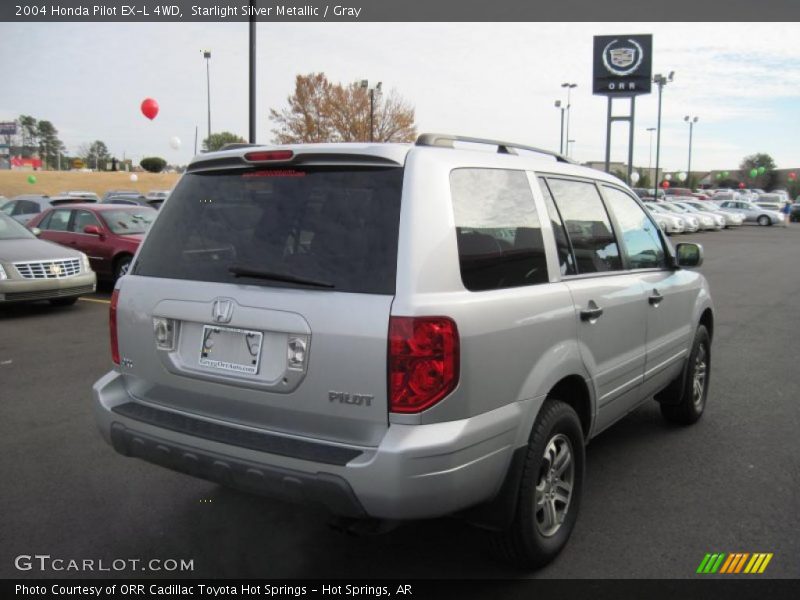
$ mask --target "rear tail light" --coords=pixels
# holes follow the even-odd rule
[[[286,161],[293,158],[293,151],[289,150],[272,150],[270,151],[260,151],[245,153],[244,158],[248,161],[252,162],[273,161]]]
[[[117,309],[119,290],[115,289],[112,293],[109,314],[109,318],[110,340],[112,361],[119,366],[120,362],[117,329]]]
[[[418,413],[432,406],[448,395],[456,386],[459,376],[459,338],[455,321],[446,317],[391,317],[389,329],[389,351],[388,364],[389,406],[392,413]]]

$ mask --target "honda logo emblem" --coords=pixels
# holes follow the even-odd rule
[[[234,302],[229,299],[217,299],[213,301],[212,310],[212,318],[215,323],[229,323],[232,319]]]

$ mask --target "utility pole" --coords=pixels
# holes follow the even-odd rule
[[[660,135],[661,125],[662,103],[662,97],[663,87],[668,83],[674,81],[674,71],[671,71],[667,77],[660,74],[656,74],[653,79],[653,83],[656,83],[658,87],[658,108],[657,131],[656,154],[656,168],[654,180],[654,199],[657,199],[658,178],[660,155]]]
[[[249,143],[256,144],[256,20],[254,14],[254,10],[255,0],[250,0],[249,35]]]

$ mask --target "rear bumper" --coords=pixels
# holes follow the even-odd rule
[[[391,424],[377,447],[353,447],[288,436],[209,420],[141,403],[130,397],[121,374],[113,370],[95,383],[93,390],[95,414],[102,435],[119,453],[239,489],[293,501],[322,505],[337,516],[405,519],[435,517],[453,513],[491,499],[500,489],[515,449],[518,428],[529,405],[519,402],[469,419],[426,425]]]
[[[61,279],[7,279],[0,282],[0,303],[30,301],[76,296],[93,293],[96,287],[96,276],[94,272],[89,272]]]

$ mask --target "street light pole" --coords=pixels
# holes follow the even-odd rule
[[[668,82],[672,82],[674,79],[674,71],[671,71],[667,77],[660,74],[656,74],[653,79],[653,83],[656,83],[658,87],[658,107],[657,130],[656,153],[656,162],[654,182],[654,199],[657,199],[658,180],[658,176],[660,160],[660,140],[661,126],[662,98],[663,88]]]
[[[370,104],[369,135],[369,141],[374,143],[374,95],[376,91],[380,93],[382,85],[382,82],[378,82],[374,88],[369,86],[368,80],[361,80],[360,87],[368,90]]]
[[[564,115],[565,109],[562,105],[561,100],[555,100],[555,107],[560,110],[560,138],[559,153],[562,154],[564,153]]]
[[[683,120],[689,124],[689,147],[688,156],[687,179],[687,183],[688,181],[691,188],[691,167],[692,147],[693,125],[698,122],[699,118],[697,116],[691,117],[687,115]]]
[[[256,144],[256,43],[256,23],[254,7],[256,0],[250,0],[249,37],[249,132],[248,141],[252,144]]]
[[[210,138],[211,132],[211,123],[210,100],[210,64],[211,52],[204,49],[203,55],[206,60],[207,66],[207,114],[208,134],[208,138]]]
[[[653,132],[656,131],[656,128],[652,127],[651,128],[647,128],[647,130],[650,134],[649,145],[649,149],[648,172],[651,178],[653,177],[652,168],[652,161],[653,139]]]
[[[566,156],[569,156],[569,126],[570,122],[571,102],[570,100],[571,96],[571,90],[576,87],[578,87],[576,83],[565,82],[561,84],[561,87],[567,89],[567,95],[566,118],[566,128],[565,133],[567,141]]]

